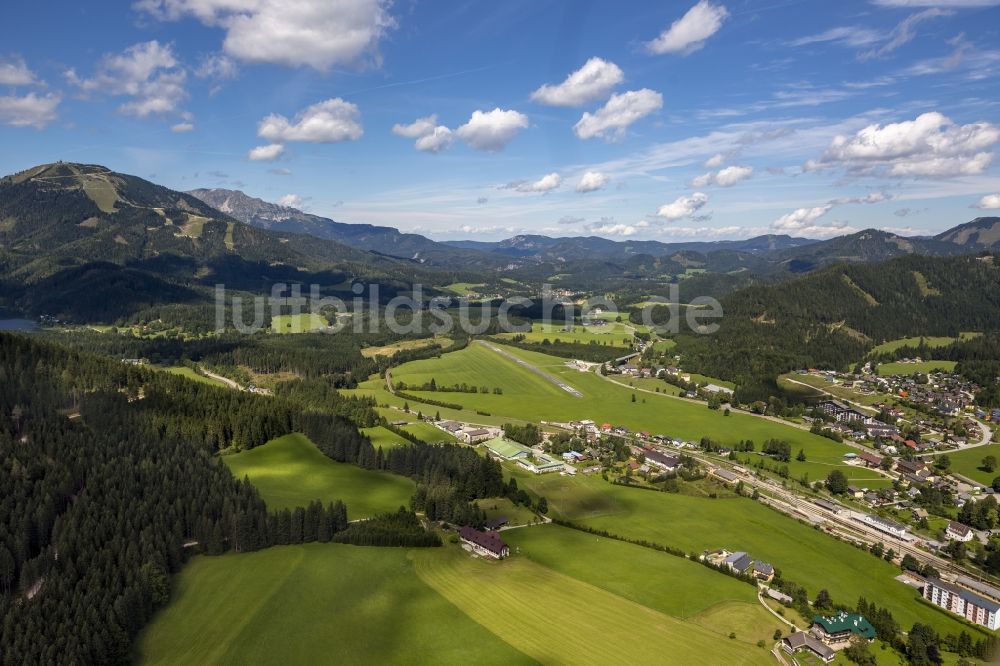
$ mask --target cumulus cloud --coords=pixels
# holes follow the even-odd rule
[[[286,207],[300,209],[304,206],[304,200],[300,195],[291,193],[283,196],[278,200],[279,205]]]
[[[576,187],[577,193],[585,193],[599,190],[605,187],[610,181],[610,176],[601,172],[587,171],[581,178]]]
[[[808,227],[810,227],[820,218],[825,215],[834,207],[831,203],[826,205],[808,208],[799,208],[776,219],[772,224],[772,228],[778,231],[787,232],[799,232]]]
[[[275,143],[256,147],[250,150],[247,157],[252,161],[271,161],[277,159],[284,151],[284,145],[279,143]]]
[[[81,78],[73,68],[66,72],[67,79],[85,92],[132,98],[120,106],[119,110],[123,113],[143,118],[153,115],[160,115],[176,112],[188,96],[185,86],[187,72],[181,67],[170,44],[162,45],[155,40],[130,46],[121,53],[105,55],[99,63],[96,73],[91,78]]]
[[[528,117],[520,112],[496,108],[491,111],[485,112],[479,109],[473,112],[468,122],[456,129],[455,134],[468,145],[475,149],[493,152],[501,150],[513,140],[519,132],[529,126]]]
[[[193,131],[195,128],[194,124],[190,122],[183,122],[172,125],[170,129],[174,133],[184,133]]]
[[[1000,194],[992,194],[983,196],[980,201],[971,207],[982,209],[1000,209]]]
[[[7,59],[0,59],[0,85],[9,86],[22,86],[35,85],[39,83],[34,74],[27,66],[23,58],[17,56],[13,56]]]
[[[713,184],[722,187],[730,187],[738,183],[751,177],[754,171],[752,167],[738,166],[730,166],[715,172],[711,172],[703,174],[692,179],[690,184],[694,187],[705,187]]]
[[[309,66],[324,72],[334,66],[379,61],[378,44],[396,23],[388,11],[388,0],[272,0],[140,0],[133,6],[162,20],[177,20],[190,15],[206,25],[225,29],[223,51],[242,61],[273,63],[290,66]]]
[[[941,113],[929,111],[912,120],[883,125],[873,124],[862,129],[852,136],[838,135],[820,159],[807,162],[805,168],[809,170],[840,166],[855,174],[901,177],[949,177],[980,174],[989,166],[993,157],[991,149],[1000,139],[1000,127],[986,122],[957,125]]]
[[[872,204],[879,203],[893,199],[893,195],[882,191],[876,191],[860,197],[844,197],[833,199],[829,203],[834,205],[851,204]]]
[[[729,14],[724,6],[713,4],[707,0],[701,0],[682,17],[674,22],[655,39],[646,44],[647,49],[653,54],[679,53],[686,55],[702,48],[706,40],[718,31]]]
[[[660,206],[656,214],[657,216],[670,220],[676,220],[692,216],[696,212],[708,203],[709,197],[705,194],[700,192],[696,192],[689,196],[682,196],[670,203]]]
[[[392,128],[393,133],[403,137],[416,139],[415,148],[420,151],[437,153],[449,146],[453,139],[453,133],[447,126],[437,125],[437,115],[432,115],[423,118],[419,118],[411,124],[406,125],[397,123]]]
[[[624,236],[626,237],[634,235],[642,228],[649,224],[641,221],[635,225],[629,225],[620,223],[612,224],[601,224],[588,227],[588,230],[593,233],[616,236]]]
[[[363,128],[360,122],[360,113],[357,106],[340,98],[333,98],[312,105],[296,114],[292,121],[280,114],[272,114],[264,118],[258,125],[258,135],[274,144],[296,141],[314,143],[333,143],[359,139],[363,134]]]
[[[532,93],[531,100],[547,105],[575,107],[607,98],[613,88],[624,80],[624,74],[617,65],[597,57],[592,57],[578,70],[570,74],[561,84],[555,85],[545,84]]]
[[[13,127],[33,127],[41,130],[57,118],[57,108],[61,101],[61,97],[56,94],[37,95],[33,92],[23,96],[14,95],[0,96],[0,123]]]
[[[706,168],[713,169],[718,167],[722,165],[726,160],[726,156],[721,153],[717,153],[711,157],[706,160],[702,165]]]
[[[556,189],[561,185],[562,177],[557,172],[552,172],[534,181],[518,181],[506,184],[500,189],[512,189],[517,191],[527,193],[546,193]]]
[[[583,140],[598,137],[610,142],[622,138],[628,127],[642,118],[662,108],[663,101],[661,93],[648,89],[641,89],[611,96],[605,105],[592,114],[586,111],[574,127],[575,134]]]

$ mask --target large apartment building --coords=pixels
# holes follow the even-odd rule
[[[960,577],[955,584],[945,582],[935,578],[927,578],[923,591],[924,597],[936,605],[963,617],[972,622],[994,630],[1000,628],[1000,590],[965,577]]]

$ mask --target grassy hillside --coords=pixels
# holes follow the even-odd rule
[[[889,608],[897,620],[907,628],[915,622],[931,623],[939,632],[957,634],[962,630],[973,631],[953,616],[943,613],[922,602],[916,590],[893,579],[900,569],[865,552],[745,498],[712,499],[681,494],[659,493],[610,484],[597,477],[537,476],[512,469],[507,472],[515,478],[520,486],[547,497],[552,515],[632,538],[643,539],[693,552],[719,548],[742,550],[779,568],[785,577],[805,586],[811,597],[826,587],[836,602],[854,606],[860,595]]]
[[[275,547],[255,553],[196,558],[181,572],[171,605],[158,614],[139,640],[138,661],[144,664],[355,663],[526,664],[532,661],[472,620],[416,576],[405,550],[356,547],[336,544]]]
[[[409,479],[387,473],[366,470],[354,465],[334,462],[317,449],[314,444],[301,434],[290,434],[248,451],[222,457],[236,478],[248,477],[260,491],[269,508],[278,509],[305,506],[317,498],[325,504],[340,499],[346,503],[350,520],[362,518],[408,506],[416,485]]]

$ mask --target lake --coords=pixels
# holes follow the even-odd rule
[[[33,331],[38,328],[37,323],[31,320],[23,319],[0,319],[0,330],[27,331]]]

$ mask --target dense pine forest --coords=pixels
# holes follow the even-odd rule
[[[251,550],[288,543],[335,541],[362,545],[435,546],[441,542],[425,530],[411,509],[424,510],[429,518],[479,525],[485,517],[472,500],[507,493],[498,465],[463,447],[414,444],[383,452],[358,431],[358,426],[380,422],[370,403],[346,398],[319,412],[320,396],[331,395],[332,385],[323,380],[300,380],[274,399],[220,388],[15,335],[0,334],[0,661],[5,666],[62,662],[127,663],[133,640],[157,608],[168,600],[172,577],[192,554]],[[251,484],[233,478],[216,454],[221,448],[252,448],[291,431],[305,432],[331,458],[410,477],[419,483],[411,507],[361,523],[348,523],[348,508],[339,502],[323,506],[319,503],[272,514]]]

